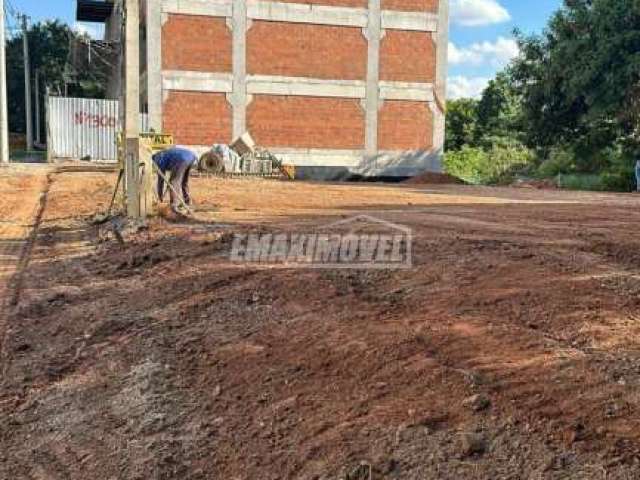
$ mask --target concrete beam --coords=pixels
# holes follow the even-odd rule
[[[342,150],[320,149],[286,148],[270,147],[270,151],[286,164],[296,165],[300,170],[301,176],[307,176],[303,169],[313,169],[312,178],[321,178],[325,173],[328,179],[333,178],[348,177],[349,175],[407,177],[422,173],[426,170],[433,171],[441,171],[441,153],[436,150],[415,150],[381,151],[374,155],[369,155],[363,150]],[[208,150],[211,146],[201,145],[191,145],[187,147],[199,154]]]
[[[294,165],[305,166],[350,167],[355,167],[361,162],[365,154],[364,150],[341,150],[319,149],[275,148],[269,150],[285,163]]]
[[[249,75],[247,78],[247,92],[250,94],[285,95],[327,97],[352,98],[365,98],[366,88],[365,81],[331,80],[297,77],[270,76],[262,75]]]
[[[434,102],[434,88],[432,84],[428,83],[391,82],[389,81],[379,81],[380,97],[383,100],[407,100],[421,102]]]
[[[382,12],[382,29],[392,29],[414,31],[433,32],[438,29],[438,15],[430,13],[391,11],[386,10]]]
[[[164,70],[163,75],[163,89],[168,90],[175,90],[194,91],[229,94],[229,100],[232,105],[243,103],[247,106],[251,95],[304,96],[363,99],[363,109],[367,110],[367,82],[360,80],[337,80],[297,77],[262,75],[245,75],[245,81],[239,83],[237,76],[230,74]],[[423,83],[381,81],[372,87],[373,93],[377,98],[378,103],[383,100],[405,100],[431,103],[435,101],[433,84]]]
[[[367,10],[360,8],[337,7],[305,4],[278,2],[255,0],[248,0],[248,15],[250,19],[260,20],[327,25],[358,27],[363,27],[367,25]]]
[[[233,90],[233,75],[222,73],[212,73],[188,71],[179,71],[165,70],[163,73],[163,88],[165,91],[170,90],[192,91],[221,93],[231,93]]]
[[[247,19],[280,22],[303,23],[310,24],[366,28],[368,24],[369,10],[364,8],[357,8],[259,0],[161,0],[162,4],[162,13],[167,14],[177,14],[222,17],[233,18],[234,10],[246,8]],[[388,10],[382,11],[378,8],[378,15],[382,16],[381,24],[383,29],[393,29],[432,32],[437,30],[438,15],[429,13],[392,11]]]
[[[201,16],[228,17],[232,16],[232,0],[158,0],[162,2],[162,12],[168,14],[200,15]]]

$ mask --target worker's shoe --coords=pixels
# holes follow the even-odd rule
[[[171,209],[176,215],[183,216],[189,216],[191,212],[183,206],[181,204],[180,206],[174,207],[172,205]]]

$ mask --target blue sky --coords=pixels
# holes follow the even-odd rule
[[[451,7],[449,57],[449,74],[448,97],[453,98],[478,96],[497,71],[503,68],[518,51],[512,35],[514,28],[518,28],[525,33],[540,33],[545,26],[549,18],[562,4],[562,0],[450,0]]]
[[[561,6],[562,0],[451,0],[451,14],[449,64],[449,96],[453,98],[464,96],[478,96],[490,78],[507,63],[518,51],[511,34],[515,26],[527,33],[541,32],[551,14]],[[59,18],[74,25],[75,0],[4,0],[16,9],[26,13],[36,20],[51,18]],[[97,32],[95,25],[78,26],[92,34]]]

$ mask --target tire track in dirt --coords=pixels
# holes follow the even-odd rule
[[[18,304],[23,286],[23,279],[26,268],[28,267],[32,251],[37,239],[39,229],[42,222],[43,215],[46,207],[49,194],[53,181],[53,177],[54,173],[48,173],[46,179],[46,183],[40,197],[29,236],[26,238],[19,256],[14,276],[10,280],[8,287],[12,290],[9,303],[9,307],[14,307]]]
[[[27,191],[25,195],[16,195],[0,207],[0,214],[16,213],[20,214],[30,200],[29,195],[40,191],[36,206],[32,208],[26,218],[21,218],[17,221],[3,221],[0,226],[0,369],[2,376],[0,380],[0,385],[4,384],[8,365],[7,344],[11,313],[18,303],[23,286],[24,274],[29,264],[32,252],[37,239],[39,229],[46,206],[49,192],[52,184],[55,172],[47,172],[43,186],[36,188],[31,192]],[[32,180],[38,184],[42,182],[41,178],[36,177]]]

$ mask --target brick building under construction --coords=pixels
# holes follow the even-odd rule
[[[319,178],[337,178],[355,174],[370,176],[411,176],[427,170],[440,171],[444,139],[444,108],[446,83],[448,30],[448,0],[140,0],[142,51],[142,102],[149,114],[149,123],[157,131],[172,133],[178,143],[200,150],[214,143],[227,143],[248,130],[259,145],[270,149],[286,162],[295,164],[300,175]],[[122,22],[121,2],[78,0],[78,20],[106,23],[106,41],[119,39]]]

